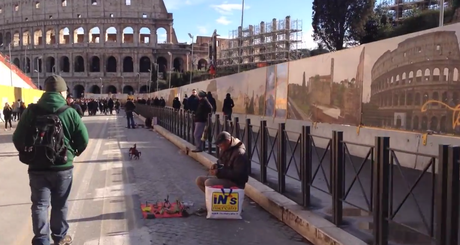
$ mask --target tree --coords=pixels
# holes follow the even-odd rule
[[[314,40],[322,43],[331,51],[343,49],[345,45],[349,44],[353,45],[357,43],[357,38],[362,34],[364,25],[372,12],[376,1],[362,0],[313,0],[313,19],[312,23]]]

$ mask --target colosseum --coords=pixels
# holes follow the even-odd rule
[[[93,0],[79,1],[57,0],[31,0],[19,1],[5,0],[0,3],[0,40],[5,54],[11,53],[11,60],[35,81],[41,87],[45,77],[52,74],[60,74],[67,80],[69,89],[79,98],[84,93],[140,93],[148,91],[150,86],[150,71],[158,68],[160,73],[171,70],[183,72],[190,69],[192,61],[189,63],[190,45],[178,43],[173,26],[173,14],[168,13],[163,0]],[[207,61],[199,58],[200,63]]]
[[[459,104],[460,86],[459,74],[460,64],[460,52],[458,39],[455,31],[437,31],[410,38],[398,44],[397,49],[385,52],[375,63],[371,73],[372,78],[370,102],[378,108],[377,115],[378,121],[375,126],[391,127],[409,130],[430,130],[447,133],[459,130],[452,123],[452,117],[457,117],[458,112],[454,112],[444,105],[454,107]],[[425,103],[426,112],[421,109]]]

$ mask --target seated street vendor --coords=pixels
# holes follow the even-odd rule
[[[196,181],[197,186],[205,193],[205,186],[212,186],[219,185],[225,188],[236,187],[244,189],[249,177],[248,174],[249,160],[246,155],[246,149],[244,144],[239,139],[232,137],[230,133],[223,131],[216,138],[215,144],[220,150],[220,154],[218,162],[209,169],[209,174],[212,176],[206,177],[202,176],[197,178]],[[202,215],[206,214],[206,209],[201,209],[195,214]]]

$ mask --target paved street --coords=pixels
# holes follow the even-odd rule
[[[263,210],[249,200],[245,200],[243,220],[230,221],[216,220],[207,220],[203,217],[193,216],[186,218],[142,220],[139,208],[140,203],[162,200],[168,196],[173,200],[177,198],[194,203],[193,210],[204,205],[204,196],[193,183],[196,176],[206,175],[205,169],[198,163],[183,154],[171,143],[157,134],[146,129],[125,129],[125,119],[121,116],[97,116],[84,118],[91,137],[90,144],[86,152],[76,159],[72,192],[69,201],[69,219],[71,226],[70,234],[74,237],[74,244],[81,245],[105,244],[116,245],[120,244],[141,245],[151,244],[155,245],[234,244],[308,244],[305,240],[289,228],[276,220]],[[30,215],[30,191],[28,185],[27,167],[19,162],[16,151],[11,141],[11,131],[0,131],[0,138],[0,227],[0,244],[17,245],[29,244],[32,237]],[[141,160],[128,160],[128,150],[135,142],[142,153]]]

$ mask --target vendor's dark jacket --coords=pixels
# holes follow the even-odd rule
[[[216,177],[220,179],[226,179],[231,181],[237,185],[240,188],[244,189],[245,185],[248,181],[249,177],[248,169],[249,163],[249,159],[247,158],[245,145],[239,139],[232,137],[232,142],[230,148],[220,153],[219,159],[219,163],[223,165],[217,172]]]
[[[212,107],[207,98],[201,98],[203,99],[199,100],[197,108],[195,112],[194,118],[194,122],[207,122],[208,119],[208,115],[212,112]]]

